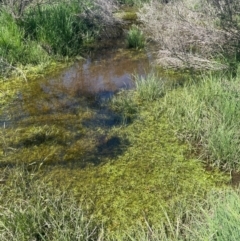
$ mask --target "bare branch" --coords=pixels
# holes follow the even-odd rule
[[[139,17],[145,26],[146,31],[148,32],[159,45],[159,53],[157,63],[165,67],[204,69],[217,69],[226,68],[224,64],[219,64],[213,59],[217,56],[222,56],[224,48],[223,47],[226,43],[226,36],[229,34],[223,29],[217,28],[217,19],[216,12],[213,6],[202,0],[182,0],[169,2],[168,4],[161,4],[155,0],[149,4],[145,4],[139,13]]]

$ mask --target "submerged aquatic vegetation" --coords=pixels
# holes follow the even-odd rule
[[[146,219],[152,226],[157,226],[160,220],[165,220],[164,210],[169,213],[169,217],[173,222],[178,214],[190,206],[193,202],[197,202],[203,198],[208,190],[213,189],[226,182],[228,178],[217,172],[207,172],[203,167],[200,161],[190,157],[190,151],[187,145],[179,143],[174,136],[174,132],[170,129],[166,119],[161,114],[161,102],[153,102],[150,110],[146,105],[140,110],[138,118],[133,123],[123,127],[117,127],[111,130],[112,135],[117,136],[121,139],[128,139],[120,144],[124,146],[124,150],[121,154],[114,157],[106,157],[106,161],[95,167],[88,167],[84,169],[54,168],[49,175],[53,177],[57,185],[68,185],[69,189],[72,189],[77,197],[88,202],[86,207],[89,212],[93,214],[94,219],[103,224],[110,233],[127,231],[137,223],[144,223]]]

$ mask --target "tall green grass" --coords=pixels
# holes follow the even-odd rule
[[[145,38],[142,31],[136,26],[135,25],[131,27],[127,34],[126,40],[127,44],[128,47],[131,48],[140,49],[144,48],[145,44]]]
[[[165,81],[156,74],[154,73],[150,73],[144,77],[142,76],[135,76],[136,94],[137,98],[141,101],[153,101],[161,97],[165,94],[166,88],[166,86]]]
[[[46,49],[47,52],[54,54],[64,55],[64,56],[68,55],[69,56],[78,54],[81,52],[83,43],[84,36],[91,33],[94,34],[94,31],[97,31],[97,26],[80,16],[84,11],[80,3],[75,2],[69,3],[64,2],[60,2],[57,4],[47,4],[37,7],[29,9],[26,13],[22,22],[22,27],[24,28],[26,36],[40,43],[42,47]]]
[[[228,80],[228,77],[221,77],[207,76],[197,83],[193,83],[182,88],[169,93],[165,99],[165,107],[168,115],[175,128],[178,129],[178,135],[183,139],[195,143],[196,151],[200,155],[211,164],[226,169],[240,169],[240,164],[239,160],[240,152],[240,141],[239,137],[240,123],[240,104],[239,106],[240,97],[239,78]]]
[[[43,50],[39,44],[28,39],[24,39],[24,34],[25,34],[24,30],[19,27],[17,23],[9,13],[3,10],[0,13],[0,57],[6,62],[10,65],[18,63],[24,65],[28,63],[31,64],[38,64],[42,62],[46,62],[48,59],[47,53]]]
[[[81,54],[89,41],[93,41],[104,24],[104,17],[98,17],[105,14],[106,6],[99,5],[95,2],[90,0],[86,1],[81,0],[77,1],[68,1],[63,0],[41,4],[35,3],[28,6],[24,11],[20,18],[16,18],[11,14],[12,9],[8,8],[7,2],[5,8],[3,6],[0,12],[0,71],[3,72],[7,68],[16,68],[16,65],[25,65],[30,64],[37,65],[45,63],[53,57],[74,56]]]
[[[240,200],[239,189],[236,191],[231,190],[219,191],[214,193],[210,193],[207,197],[205,203],[192,218],[191,224],[188,228],[188,233],[189,237],[188,240],[198,240],[221,241],[225,241],[227,240],[236,241],[240,239]]]
[[[124,91],[120,92],[111,99],[110,104],[111,108],[115,111],[122,114],[123,119],[123,123],[126,123],[134,119],[137,115],[139,108],[140,104],[144,102],[151,102],[161,97],[165,94],[166,90],[166,85],[165,81],[157,76],[157,74],[151,73],[144,76],[138,76],[140,75],[133,76],[135,83],[136,89],[129,91]]]
[[[44,173],[27,170],[26,167],[10,167],[0,171],[0,183],[1,187],[0,204],[0,239],[3,241],[28,241],[32,240],[41,241],[62,241],[83,240],[88,241],[92,240],[147,241],[201,241],[205,240],[212,241],[225,241],[227,240],[238,241],[240,237],[240,198],[239,189],[235,191],[230,189],[222,191],[216,190],[207,194],[205,200],[200,203],[194,203],[175,217],[174,223],[165,211],[166,221],[159,221],[159,225],[152,226],[146,219],[145,225],[137,225],[127,232],[115,233],[107,233],[99,223],[95,224],[93,219],[85,212],[81,208],[73,197],[72,193],[68,193],[62,188],[57,189],[50,184],[49,180],[44,179]],[[160,213],[165,210],[159,210]]]

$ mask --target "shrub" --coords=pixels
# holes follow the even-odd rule
[[[230,2],[226,0],[222,1],[216,0],[211,0],[207,1],[201,0],[194,1],[188,0],[169,1],[167,4],[163,1],[155,0],[148,4],[145,4],[138,14],[140,21],[145,25],[145,30],[155,41],[159,47],[157,63],[166,68],[189,69],[206,69],[217,70],[227,68],[226,59],[232,59],[236,54],[239,47],[238,41],[240,33],[239,25],[234,19],[238,18],[238,10],[240,7],[239,1],[235,0]],[[227,26],[224,18],[229,20]]]

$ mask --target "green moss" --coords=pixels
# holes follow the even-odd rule
[[[88,106],[85,98],[79,98],[73,93],[69,93],[61,98],[57,98],[60,91],[64,95],[64,89],[59,89],[55,86],[56,94],[51,100],[47,100],[42,87],[43,83],[36,80],[22,86],[18,90],[21,94],[21,106],[15,95],[11,107],[8,112],[12,117],[13,122],[1,130],[0,136],[2,141],[0,145],[0,154],[1,164],[13,164],[20,163],[35,164],[42,169],[51,164],[51,169],[47,172],[46,177],[55,186],[73,193],[78,200],[85,204],[84,208],[91,213],[96,221],[103,224],[110,233],[129,229],[137,223],[143,223],[146,219],[150,224],[157,225],[160,220],[165,218],[164,209],[172,220],[187,207],[191,207],[193,203],[203,199],[208,190],[217,188],[228,181],[226,177],[217,171],[208,172],[204,169],[200,160],[194,159],[189,146],[179,142],[163,113],[162,99],[149,102],[139,101],[135,94],[129,96],[128,104],[132,103],[134,107],[134,118],[131,124],[105,128],[101,126],[92,127],[85,124],[96,118],[96,111]],[[71,111],[66,108],[66,104],[73,100],[78,101],[78,107]],[[120,112],[127,108],[120,106]],[[12,89],[14,85],[9,85]]]
[[[172,219],[186,207],[189,206],[203,198],[207,191],[217,187],[227,181],[227,178],[217,172],[207,172],[198,160],[190,158],[190,151],[188,146],[178,142],[164,117],[158,118],[154,114],[159,108],[161,102],[156,102],[149,108],[143,108],[140,115],[139,119],[129,126],[113,129],[111,134],[117,135],[121,138],[128,138],[129,144],[125,147],[125,152],[121,155],[115,158],[108,158],[108,161],[98,166],[75,170],[57,168],[50,174],[59,185],[67,185],[69,189],[74,191],[75,195],[81,200],[87,203],[86,208],[91,211],[96,219],[107,227],[109,232],[115,232],[118,230],[126,230],[137,223],[146,220],[156,226],[160,219],[164,218],[164,210],[168,211],[171,218]]]
[[[121,11],[123,12],[118,12],[113,15],[117,18],[119,18],[126,21],[136,21],[137,19],[137,15],[136,11]]]

